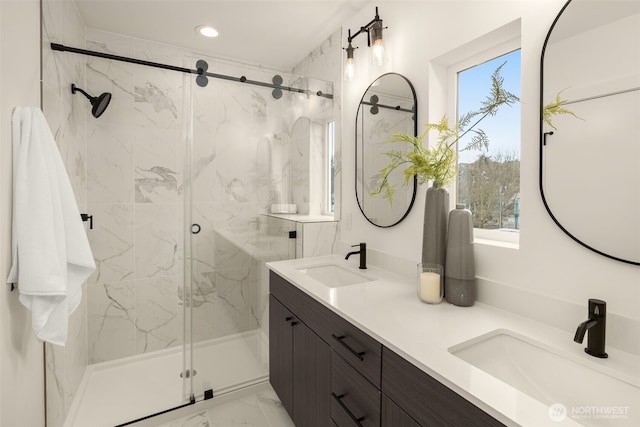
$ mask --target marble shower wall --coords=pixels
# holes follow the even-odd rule
[[[88,363],[96,363],[170,347],[181,344],[181,308],[178,289],[182,285],[183,241],[183,197],[184,121],[183,106],[185,94],[182,74],[94,57],[86,57],[87,89],[92,95],[111,91],[113,100],[99,119],[87,115],[87,209],[93,215],[94,227],[89,236],[97,267],[96,273],[88,280]],[[87,28],[87,49],[169,64],[180,64],[183,56],[174,49],[160,44]]]
[[[181,344],[183,287],[185,175],[191,175],[191,223],[200,224],[201,232],[192,236],[193,283],[192,296],[193,339],[200,341],[260,328],[266,307],[266,287],[262,271],[266,253],[261,216],[274,202],[289,202],[290,148],[293,124],[298,116],[313,116],[318,111],[331,111],[332,101],[321,97],[285,92],[280,100],[272,97],[270,89],[213,79],[205,88],[196,87],[190,75],[92,57],[87,60],[87,87],[96,94],[107,90],[113,94],[111,105],[99,119],[89,116],[87,126],[87,208],[95,217],[90,239],[98,268],[88,284],[88,363],[95,363],[153,351]],[[213,72],[269,82],[277,72],[194,54],[183,49],[96,30],[88,29],[87,49],[192,68],[197,59],[206,59]],[[284,79],[283,86],[293,85],[327,93],[333,91],[330,83],[300,78],[278,72]],[[186,151],[185,125],[190,125],[189,102],[192,113],[193,148],[188,169],[183,168]]]
[[[85,212],[87,208],[86,151],[86,117],[91,108],[87,99],[80,95],[71,95],[71,84],[75,83],[80,87],[85,88],[85,60],[83,56],[54,52],[50,48],[50,42],[61,43],[79,47],[85,47],[84,23],[74,3],[70,1],[44,0],[42,4],[42,76],[42,108],[57,144],[68,173],[80,211]],[[47,421],[49,426],[57,427],[62,425],[79,386],[87,364],[87,347],[86,310],[87,302],[86,283],[83,287],[82,302],[70,318],[67,343],[65,347],[46,344],[46,374]]]
[[[201,305],[193,307],[194,323],[210,332],[194,331],[194,340],[218,336],[259,328],[265,325],[268,295],[268,275],[263,264],[288,253],[288,233],[273,226],[264,215],[273,203],[292,203],[291,180],[296,177],[292,170],[291,153],[295,138],[294,123],[319,111],[331,111],[332,100],[311,95],[285,92],[281,98],[274,97],[270,89],[211,79],[206,89],[193,88],[193,147],[192,172],[193,222],[202,225],[202,232],[193,236],[194,294]],[[205,59],[213,72],[233,76],[245,76],[251,80],[271,82],[276,73],[284,78],[283,85],[331,93],[332,85],[326,82],[299,78],[286,73],[243,65],[208,57],[194,57],[191,63],[200,58]],[[298,135],[300,140],[309,141],[309,135]]]
[[[335,219],[340,219],[341,185],[342,176],[341,157],[342,143],[341,139],[342,131],[341,115],[342,95],[342,59],[344,54],[342,47],[342,30],[339,29],[305,57],[292,69],[292,73],[310,78],[334,82],[332,89],[333,99],[330,112],[313,111],[309,116],[314,123],[319,124],[329,118],[335,122],[335,128],[334,187],[334,215]],[[311,190],[314,194],[318,191],[316,187]],[[321,148],[317,143],[311,147]],[[319,131],[324,133],[324,127]]]

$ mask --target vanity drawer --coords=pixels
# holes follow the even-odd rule
[[[328,330],[327,335],[328,342],[334,351],[338,354],[377,388],[380,389],[381,373],[382,346],[378,341],[372,338],[350,323],[341,317],[331,312],[331,316],[327,316],[327,321],[325,326]]]
[[[485,427],[493,427],[504,426],[503,424],[432,377],[395,353],[385,347],[383,351],[382,384],[382,390],[387,396],[400,405],[405,412],[422,426],[439,427],[464,426]]]
[[[353,369],[343,358],[332,350],[331,385],[331,418],[338,427],[349,427],[356,426],[375,427],[380,426],[380,391]]]
[[[367,379],[378,388],[380,389],[382,345],[365,333],[275,273],[270,271],[270,292],[302,321],[308,326]]]
[[[327,308],[274,272],[270,270],[270,293],[292,312],[296,317],[302,321],[326,342],[329,343],[325,332],[326,328],[325,323],[328,316],[338,316]]]

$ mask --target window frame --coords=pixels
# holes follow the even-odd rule
[[[520,35],[503,42],[495,44],[481,51],[449,65],[446,70],[448,87],[447,88],[447,108],[446,106],[447,117],[458,118],[457,104],[458,96],[458,73],[490,61],[499,57],[522,49]],[[519,248],[519,242],[520,228],[517,230],[505,231],[474,228],[474,242],[514,248]],[[457,202],[458,188],[458,176],[452,184],[452,192],[456,196],[452,198],[454,207]],[[520,126],[520,148],[522,148],[522,126]],[[520,84],[522,89],[522,67],[521,65]],[[458,150],[457,143],[456,150]]]

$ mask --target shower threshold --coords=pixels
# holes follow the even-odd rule
[[[64,424],[65,427],[112,426],[138,419],[189,403],[184,399],[183,380],[180,375],[183,371],[183,361],[182,346],[92,365],[87,367]],[[250,331],[194,344],[193,357],[196,375],[192,377],[194,393],[200,401],[204,390],[213,389],[215,397],[235,390],[265,381],[268,377],[268,347],[267,340],[261,329]]]

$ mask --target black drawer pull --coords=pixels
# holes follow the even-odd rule
[[[364,361],[364,357],[363,357],[366,352],[362,351],[363,352],[358,352],[351,347],[343,341],[345,337],[344,335],[340,336],[336,336],[335,334],[332,334],[332,337],[339,342],[349,351],[355,356],[362,361]]]
[[[286,318],[285,316],[285,321],[287,321],[287,322],[292,320],[293,318],[293,316],[287,316]]]
[[[338,396],[333,392],[332,391],[332,396],[349,416],[354,422],[357,426],[362,427],[362,423],[360,422],[365,419],[364,415],[363,417],[356,417],[342,401],[342,398],[346,395],[342,394]]]

